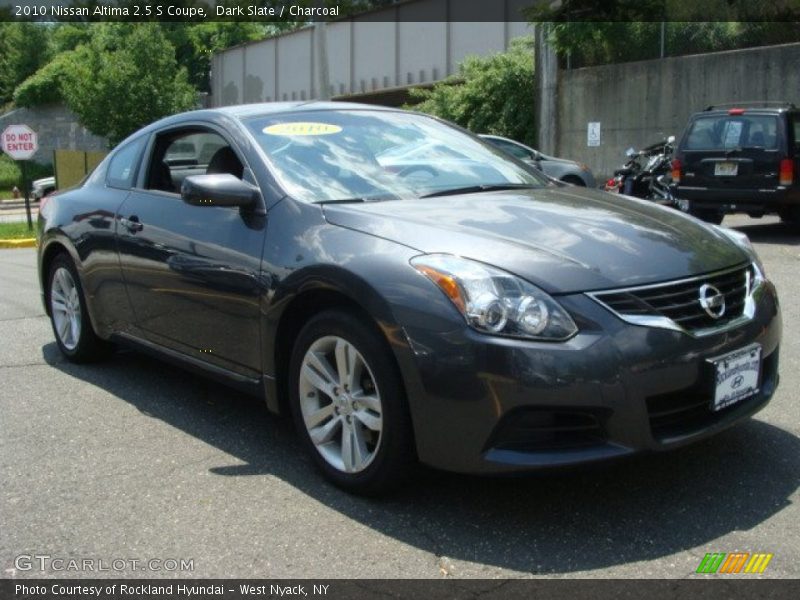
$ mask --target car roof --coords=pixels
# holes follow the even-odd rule
[[[204,121],[219,122],[227,120],[242,121],[258,117],[301,112],[305,111],[338,110],[353,110],[396,111],[401,109],[369,104],[326,101],[302,101],[298,102],[269,102],[237,105],[200,109],[171,115],[149,124],[133,133],[119,144],[118,147],[141,135],[149,134],[156,130],[168,127],[177,126],[194,121]]]
[[[774,115],[782,113],[791,112],[791,109],[777,109],[757,108],[759,109],[751,108],[744,108],[742,114],[769,114]],[[695,114],[695,116],[729,116],[731,113],[727,110],[713,110],[711,111],[701,111]]]
[[[731,110],[742,110],[744,114],[762,114],[775,115],[787,113],[797,112],[797,108],[790,105],[775,107],[766,107],[762,106],[756,107],[740,106],[733,106],[717,109],[708,109],[694,113],[694,117],[703,116],[729,116]]]
[[[478,137],[489,140],[496,140],[505,141],[528,149],[533,150],[533,148],[515,140],[507,137],[493,134],[478,134]]]
[[[360,103],[321,101],[286,102],[275,102],[235,105],[216,108],[208,110],[214,111],[240,119],[284,113],[293,113],[305,111],[334,110],[353,110],[360,109],[392,111],[398,109],[376,105]]]

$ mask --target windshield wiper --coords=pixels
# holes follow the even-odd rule
[[[453,195],[477,193],[483,192],[522,189],[535,189],[541,187],[533,184],[518,184],[506,183],[504,184],[487,184],[467,186],[437,191],[420,196],[420,198],[428,198]]]

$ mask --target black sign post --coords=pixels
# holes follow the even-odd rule
[[[20,160],[20,164],[25,205],[27,220],[29,230],[33,230],[32,213],[31,213],[29,184],[27,174],[27,169],[26,167],[28,160]]]

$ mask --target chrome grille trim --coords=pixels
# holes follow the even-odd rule
[[[757,265],[750,263],[715,272],[683,279],[646,285],[587,292],[586,295],[625,322],[640,326],[678,331],[694,337],[701,337],[721,333],[738,327],[752,320],[755,315],[755,298],[765,280]],[[658,308],[648,304],[639,298],[635,294],[653,290],[668,288],[674,289],[688,284],[705,282],[742,271],[744,275],[744,301],[736,301],[737,312],[742,304],[740,314],[717,325],[697,328],[685,327],[675,320],[662,314],[657,314]],[[635,310],[640,314],[628,314],[619,311],[603,300],[604,297],[629,295],[629,299],[621,300],[631,306],[636,306]],[[670,292],[659,296],[661,298],[670,297]],[[641,314],[645,310],[649,314]]]

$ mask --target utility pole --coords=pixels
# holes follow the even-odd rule
[[[317,65],[316,74],[317,98],[320,100],[331,100],[329,68],[327,49],[326,28],[326,22],[320,21],[314,23],[314,39],[316,51],[316,57]]]
[[[552,154],[557,152],[558,80],[558,58],[555,52],[546,41],[549,31],[549,23],[536,23],[535,28],[535,48],[534,53],[535,70],[534,74],[535,114],[537,149],[545,153]]]

